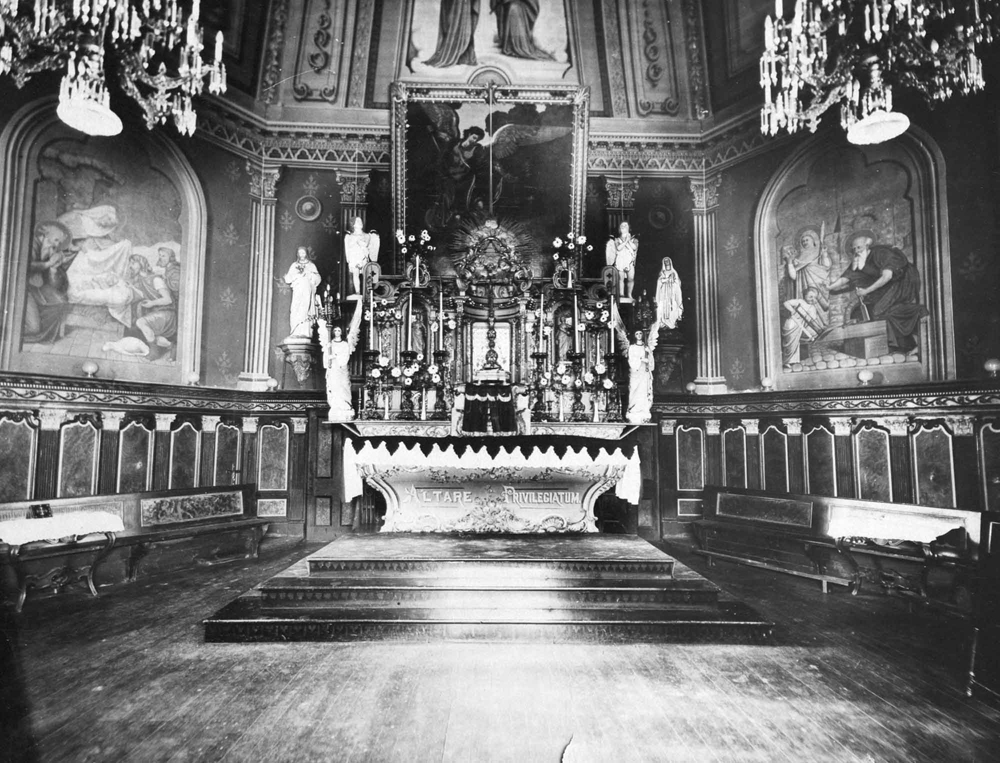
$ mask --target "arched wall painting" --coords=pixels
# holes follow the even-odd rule
[[[172,144],[145,130],[129,131],[114,138],[89,138],[55,120],[51,103],[30,104],[15,117],[0,139],[5,159],[3,225],[0,254],[5,282],[5,318],[3,328],[3,367],[11,370],[78,376],[84,361],[96,361],[99,377],[163,383],[182,383],[198,369],[204,242],[204,197],[188,163]]]
[[[756,272],[761,309],[758,315],[762,378],[771,377],[779,389],[857,386],[861,370],[871,371],[873,383],[904,383],[953,378],[955,370],[947,217],[943,160],[929,139],[914,129],[894,141],[874,146],[855,146],[832,142],[827,134],[807,142],[784,163],[765,190],[756,220]]]

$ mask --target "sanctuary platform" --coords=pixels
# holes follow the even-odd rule
[[[763,643],[770,639],[772,626],[752,610],[651,544],[635,536],[590,534],[500,535],[383,533],[346,536],[333,542],[238,598],[204,622],[207,642],[352,641],[515,641],[592,643],[683,642]]]

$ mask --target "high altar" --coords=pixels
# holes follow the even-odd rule
[[[361,287],[342,300],[317,298],[317,315],[326,364],[330,417],[352,433],[344,449],[345,499],[358,495],[363,478],[382,493],[388,506],[383,531],[595,532],[594,500],[613,485],[623,499],[638,502],[639,466],[637,447],[621,439],[650,418],[652,349],[659,329],[651,305],[634,302],[624,285],[634,272],[635,242],[631,262],[616,261],[609,244],[591,245],[582,233],[587,136],[588,90],[575,87],[516,88],[493,85],[456,87],[396,83],[393,93],[395,235],[382,237],[378,258],[366,258],[361,224],[346,243],[342,284]],[[353,398],[345,400],[348,373],[353,386]],[[492,444],[467,447],[470,437]]]

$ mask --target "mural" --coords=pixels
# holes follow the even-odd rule
[[[24,156],[22,195],[11,195],[4,215],[14,232],[5,255],[10,309],[4,330],[4,357],[10,369],[77,375],[85,361],[96,361],[102,377],[180,383],[198,367],[193,347],[200,329],[203,230],[200,223],[204,203],[187,167],[172,148],[163,149],[148,132],[97,140],[71,134],[58,123],[46,126],[45,118],[32,122],[30,113],[24,122],[38,125],[35,137],[26,137],[24,146],[7,148]]]
[[[410,44],[400,76],[429,81],[466,82],[475,80],[478,72],[490,72],[492,81],[527,83],[561,81],[569,68],[569,39],[566,15],[562,0],[432,0],[421,4],[412,12],[409,38]]]
[[[871,371],[871,378],[913,381],[927,378],[928,366],[940,365],[940,358],[931,358],[942,344],[939,328],[950,325],[950,306],[943,306],[943,282],[925,283],[924,274],[937,259],[931,249],[935,240],[928,235],[934,224],[925,211],[932,194],[917,181],[920,175],[911,158],[897,146],[869,150],[891,155],[876,157],[857,147],[836,147],[799,160],[775,177],[758,216],[763,258],[758,264],[759,288],[766,314],[760,317],[768,363],[761,376],[778,376],[784,387],[829,386],[857,382],[859,370]],[[932,315],[935,304],[949,317]]]

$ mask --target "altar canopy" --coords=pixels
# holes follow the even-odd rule
[[[597,532],[594,505],[597,497],[614,485],[617,497],[638,504],[641,482],[638,449],[613,449],[564,446],[561,456],[555,447],[468,447],[461,453],[452,445],[433,444],[428,454],[418,445],[400,444],[393,453],[385,442],[374,445],[366,440],[358,450],[350,439],[344,446],[344,500],[351,500],[361,493],[363,480],[368,480],[386,498],[387,508],[383,532],[474,532],[532,533],[547,532]]]

